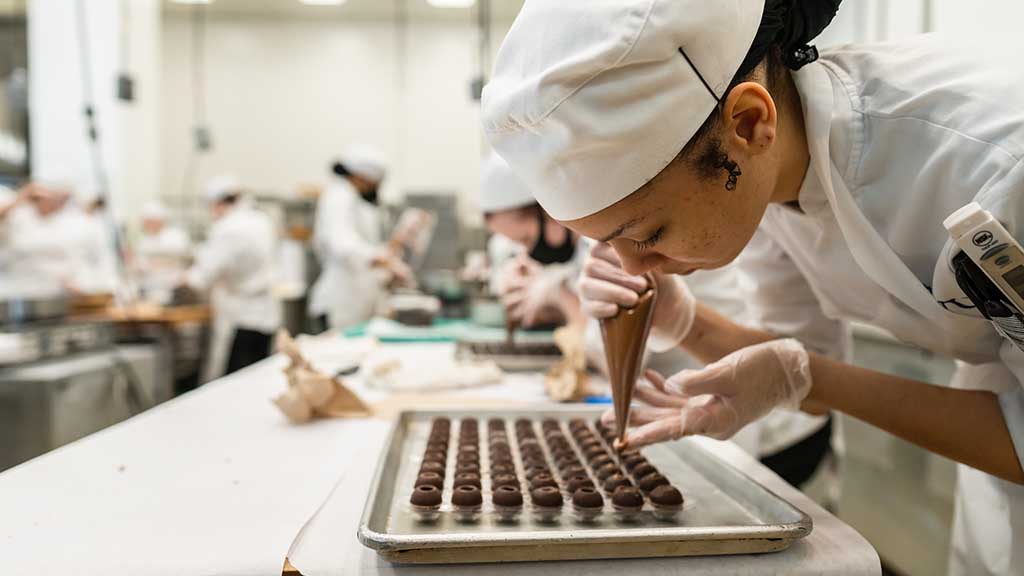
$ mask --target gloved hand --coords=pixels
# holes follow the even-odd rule
[[[631,407],[630,424],[637,427],[627,433],[625,443],[632,448],[697,434],[724,440],[729,438],[749,423],[761,418],[777,407],[796,410],[810,391],[812,384],[808,355],[802,344],[794,339],[770,341],[740,349],[699,370],[684,370],[667,379],[648,369],[645,375],[649,383],[638,383],[633,397],[647,405]],[[614,422],[614,412],[610,410],[602,415],[602,420],[610,424]]]
[[[505,307],[508,318],[523,326],[529,327],[535,324],[542,310],[548,307],[557,307],[565,278],[565,268],[554,266],[543,267],[525,265],[523,273],[506,278],[503,287],[505,291],[500,298]]]
[[[600,319],[614,316],[621,306],[627,308],[636,305],[639,295],[647,289],[649,284],[647,277],[629,275],[622,268],[621,261],[610,245],[599,242],[592,247],[584,262],[578,287],[583,310],[587,315]],[[688,334],[693,324],[697,301],[681,278],[652,271],[657,287],[657,298],[648,346],[654,352],[663,352],[677,346]]]

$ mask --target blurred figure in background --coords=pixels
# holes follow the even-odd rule
[[[578,321],[582,324],[579,301],[572,286],[586,250],[581,247],[579,237],[546,214],[535,200],[530,191],[499,156],[492,153],[482,166],[480,204],[488,228],[492,235],[488,243],[488,254],[491,265],[491,291],[500,298],[506,309],[507,320],[514,325],[528,327]]]
[[[0,250],[4,255],[5,270],[0,287],[4,298],[45,298],[80,293],[75,281],[81,277],[81,261],[75,245],[81,239],[82,215],[70,202],[72,187],[67,181],[53,180],[27,183],[12,194],[9,190],[0,197]]]
[[[276,248],[276,232],[269,216],[252,206],[237,179],[228,174],[211,179],[207,184],[206,197],[213,219],[206,242],[197,249],[195,262],[186,275],[186,283],[191,288],[210,292],[214,315],[209,355],[204,372],[203,382],[236,371],[269,356],[273,333],[280,327],[282,318],[280,306],[272,294]]]
[[[116,233],[112,220],[107,212],[107,203],[104,196],[96,186],[87,185],[78,188],[75,199],[79,212],[79,238],[74,244],[75,251],[80,260],[76,277],[73,282],[75,290],[85,295],[113,294],[118,287],[119,273]]]
[[[141,211],[142,227],[142,235],[137,244],[135,255],[135,267],[144,299],[164,305],[171,303],[173,291],[187,267],[191,256],[191,241],[186,231],[169,223],[166,208],[157,202],[150,202],[143,206]]]
[[[335,177],[318,199],[313,235],[313,245],[323,270],[311,289],[308,312],[321,331],[328,329],[339,330],[367,321],[372,317],[384,293],[384,287],[396,280],[411,281],[411,273],[406,265],[383,241],[382,220],[379,208],[379,188],[387,173],[387,165],[381,153],[369,147],[357,147],[345,152],[331,168]]]

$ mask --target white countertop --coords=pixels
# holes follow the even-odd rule
[[[214,382],[145,413],[0,474],[0,552],[4,574],[76,574],[187,575],[280,574],[286,554],[303,574],[484,573],[483,567],[396,567],[382,561],[358,543],[355,534],[365,498],[327,498],[335,486],[364,495],[390,423],[380,420],[327,420],[299,426],[289,425],[269,400],[284,389],[283,358],[274,357],[239,373]],[[878,558],[868,542],[730,443],[715,448],[718,454],[809,514],[814,520],[813,534],[781,553],[754,556],[487,566],[486,572],[521,573],[551,572],[596,574],[640,570],[646,573],[756,573],[880,574]],[[509,376],[502,385],[445,393],[449,397],[507,399],[531,403],[544,400],[539,376]],[[388,346],[385,351],[413,358],[447,358],[453,352],[450,344]],[[324,366],[345,365],[345,352],[359,345],[341,341],[311,355]],[[385,393],[359,389],[368,401],[381,400]],[[368,462],[371,466],[353,467],[352,462]]]

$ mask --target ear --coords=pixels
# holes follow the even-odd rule
[[[733,88],[728,95],[723,105],[722,116],[726,128],[723,132],[724,144],[729,148],[738,149],[747,155],[754,156],[767,152],[775,142],[777,131],[777,112],[774,100],[764,86],[755,82],[744,82]]]

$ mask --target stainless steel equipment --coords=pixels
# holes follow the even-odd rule
[[[145,409],[170,398],[172,391],[171,373],[168,352],[156,344],[111,347],[15,367],[0,368],[0,471],[125,419]]]
[[[16,325],[40,321],[53,320],[65,317],[69,308],[67,300],[62,297],[54,297],[50,298],[16,298],[0,299],[0,326],[7,325]]]
[[[592,420],[600,413],[599,409],[543,408],[534,410],[490,411],[413,411],[400,413],[378,466],[358,533],[359,540],[388,561],[403,563],[462,563],[759,553],[783,550],[812,531],[811,519],[807,515],[691,441],[645,448],[644,455],[683,492],[687,502],[677,520],[665,522],[655,518],[648,502],[635,523],[620,522],[606,501],[606,510],[593,524],[579,524],[568,513],[551,524],[538,522],[526,513],[513,524],[499,523],[489,497],[485,499],[481,519],[472,523],[457,522],[448,503],[442,505],[440,517],[435,523],[421,523],[408,502],[433,417],[488,419],[494,417],[506,419],[510,428],[514,419],[524,417],[536,421],[548,417],[557,419],[564,430],[570,418],[581,417]],[[483,488],[486,495],[490,489],[490,474],[484,473]],[[516,461],[522,461],[518,448],[514,448]],[[444,490],[451,491],[451,479],[447,479]]]
[[[527,341],[517,340],[510,344],[504,340],[466,339],[461,339],[456,342],[456,358],[473,361],[493,361],[503,370],[511,372],[524,371],[545,371],[563,357],[560,350],[549,337],[545,340],[533,340]]]
[[[31,363],[65,356],[69,354],[91,351],[111,346],[114,340],[113,329],[109,322],[95,321],[37,321],[24,324],[0,324],[0,368]]]

